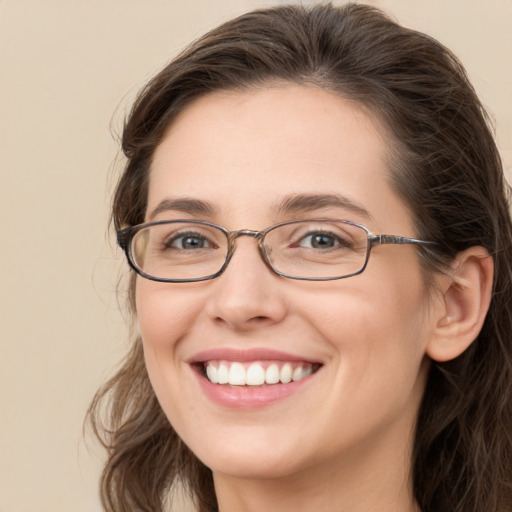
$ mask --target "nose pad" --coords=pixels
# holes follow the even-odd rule
[[[286,315],[286,303],[283,297],[282,278],[277,275],[269,268],[260,251],[257,240],[253,237],[243,237],[236,241],[237,246],[225,270],[212,284],[212,294],[207,305],[207,311],[209,315],[216,323],[227,325],[236,330],[248,330],[265,325],[271,325],[281,321]]]

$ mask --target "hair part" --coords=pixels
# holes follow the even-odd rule
[[[428,276],[443,268],[461,251],[473,246],[484,246],[494,258],[496,280],[491,306],[481,333],[468,350],[454,361],[432,364],[417,426],[413,465],[414,495],[423,512],[467,511],[505,512],[512,508],[512,299],[512,230],[502,166],[486,114],[457,58],[435,39],[400,26],[379,11],[369,6],[350,4],[337,8],[329,4],[313,7],[287,6],[251,12],[219,26],[191,45],[142,89],[125,123],[121,147],[128,161],[114,196],[112,215],[116,229],[145,221],[148,181],[153,154],[176,115],[195,99],[216,90],[245,90],[277,83],[312,84],[356,102],[377,116],[387,129],[392,140],[389,162],[392,186],[414,214],[417,236],[437,243],[420,251]],[[137,337],[122,368],[98,393],[89,411],[95,433],[107,448],[108,458],[102,477],[102,501],[107,512],[134,510],[160,512],[173,484],[182,482],[194,498],[200,512],[217,511],[212,474],[186,447],[169,424],[154,395],[143,360],[142,341]],[[130,288],[133,314],[135,280],[133,275]]]

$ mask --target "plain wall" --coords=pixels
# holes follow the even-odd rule
[[[254,7],[282,3],[245,0],[196,0],[185,2],[154,0],[0,0],[0,333],[0,512],[94,512],[100,510],[97,489],[102,453],[93,443],[88,449],[83,440],[82,422],[89,402],[97,387],[106,379],[126,348],[126,329],[115,294],[120,257],[107,226],[110,195],[115,181],[114,162],[118,148],[111,134],[111,124],[118,130],[127,106],[142,83],[195,37],[226,19]],[[388,9],[404,24],[430,33],[451,48],[464,62],[479,94],[496,119],[498,144],[512,172],[512,0],[378,0],[366,2]]]

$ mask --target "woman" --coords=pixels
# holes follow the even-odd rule
[[[512,510],[511,369],[511,226],[501,162],[484,112],[457,58],[430,37],[401,27],[376,10],[362,5],[283,7],[250,13],[229,22],[201,38],[162,71],[141,92],[127,120],[121,145],[128,160],[114,198],[113,219],[132,270],[130,302],[136,326],[133,347],[121,369],[98,394],[91,408],[94,429],[109,451],[102,479],[102,497],[106,511],[163,511],[175,485],[184,483],[201,511],[414,511],[503,512]],[[107,404],[104,424],[97,418],[102,402]]]

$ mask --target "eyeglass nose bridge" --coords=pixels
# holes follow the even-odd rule
[[[243,230],[227,231],[226,233],[228,240],[228,250],[224,264],[218,275],[222,274],[226,269],[231,260],[236,248],[236,241],[239,237],[244,236],[255,238],[258,243],[258,248],[260,256],[265,264],[272,272],[277,273],[270,263],[264,244],[264,240],[266,231],[259,231],[244,229]]]

